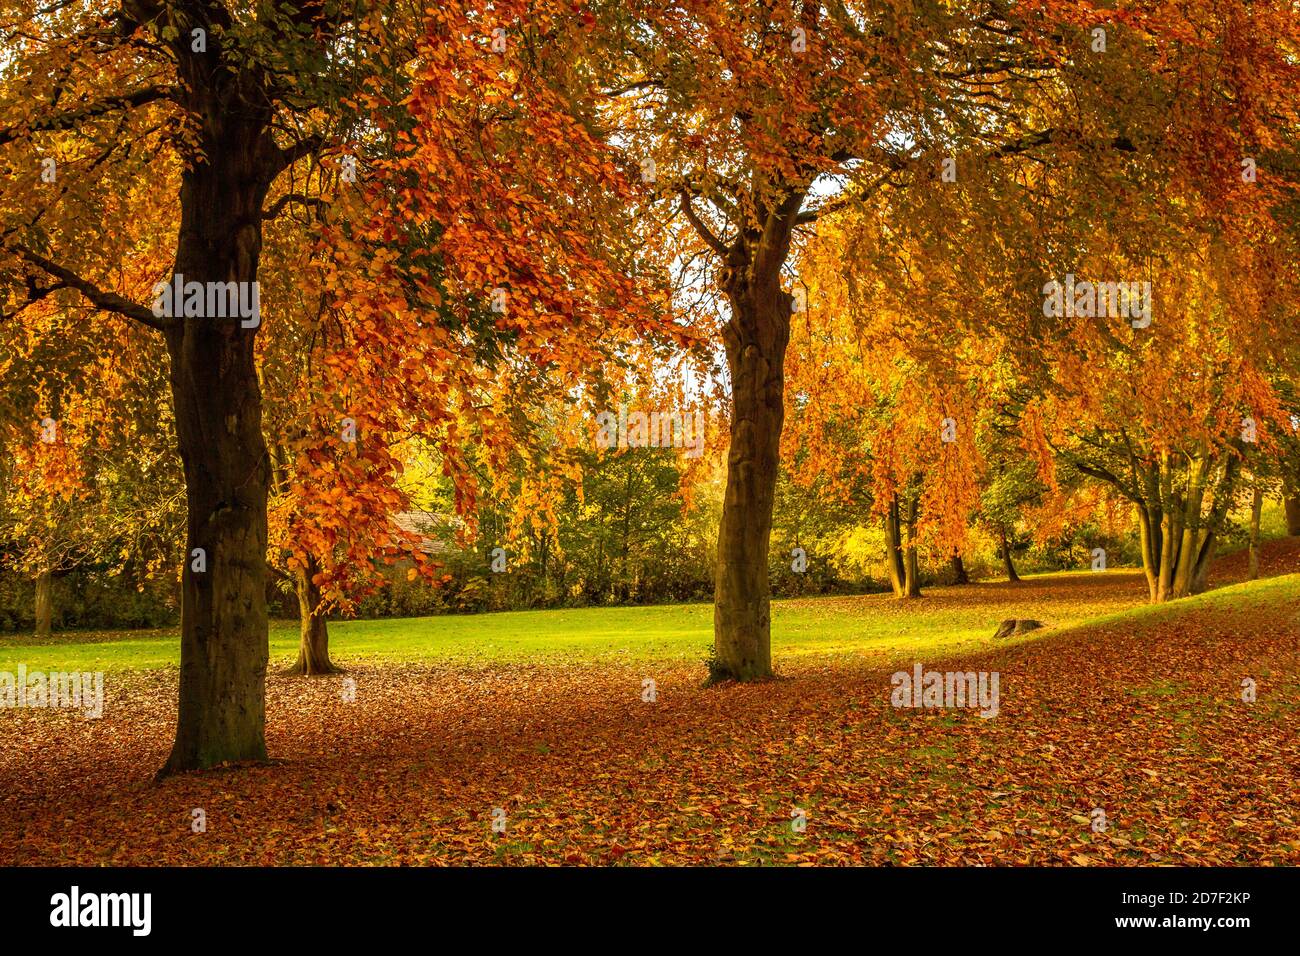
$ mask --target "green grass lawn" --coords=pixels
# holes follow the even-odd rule
[[[998,622],[1009,617],[1032,617],[1050,627],[1017,640],[1028,640],[1084,622],[1118,620],[1117,615],[1140,617],[1173,613],[1173,606],[1145,607],[1145,584],[1138,572],[1115,571],[1100,575],[1069,573],[1035,576],[1018,585],[995,583],[929,589],[924,599],[900,603],[887,594],[773,601],[773,654],[777,660],[803,655],[849,655],[885,658],[929,656],[989,647]],[[702,660],[712,642],[712,607],[708,604],[599,608],[331,622],[331,651],[335,661],[394,660],[474,665],[516,660],[581,663]],[[33,670],[110,670],[118,668],[157,668],[176,665],[180,655],[175,629],[105,634],[70,632],[61,643],[29,644],[30,638],[19,634],[0,639],[0,670],[13,670],[20,662]],[[1223,588],[1191,600],[1211,605],[1234,601],[1283,600],[1300,597],[1300,575]],[[273,622],[270,632],[272,666],[282,666],[297,652],[297,622]]]

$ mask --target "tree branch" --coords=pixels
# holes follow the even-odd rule
[[[4,145],[30,133],[63,130],[68,129],[82,121],[103,115],[117,109],[136,107],[149,103],[170,98],[174,89],[169,86],[150,86],[125,94],[96,101],[78,109],[53,114],[30,124],[22,124],[0,130],[0,145]]]
[[[313,197],[300,193],[285,193],[261,216],[263,220],[274,220],[284,208],[291,203],[319,209],[328,208],[329,202],[320,197]]]
[[[795,225],[804,225],[818,221],[826,215],[840,210],[854,202],[867,199],[887,184],[900,188],[908,184],[891,179],[892,174],[909,171],[928,154],[930,150],[923,150],[916,155],[908,157],[900,156],[877,146],[872,150],[873,158],[888,169],[885,173],[851,195],[842,193],[817,208],[800,213]],[[981,158],[986,161],[1026,153],[1035,148],[1064,140],[1067,134],[1059,129],[1048,128],[1002,143],[988,150]],[[1101,148],[1133,153],[1138,147],[1126,136],[1121,135],[1089,145]],[[837,162],[843,163],[857,158],[848,152],[838,152],[831,157]]]
[[[603,95],[610,97],[618,97],[632,92],[649,89],[656,89],[661,90],[666,89],[666,83],[660,79],[649,78],[628,83],[623,86],[602,91]]]
[[[324,138],[318,134],[313,134],[280,149],[275,165],[274,175],[293,165],[296,161],[317,152],[324,143]]]
[[[806,225],[817,221],[825,216],[844,208],[853,203],[863,201],[869,198],[891,181],[892,169],[854,194],[842,194],[824,203],[815,209],[807,210],[800,213],[796,220],[796,225]]]
[[[712,232],[697,215],[691,205],[689,193],[684,188],[679,191],[679,195],[681,207],[686,217],[700,237],[718,254],[725,257],[729,251],[727,245]]]
[[[89,301],[98,308],[125,316],[158,331],[166,331],[169,325],[164,319],[154,315],[152,311],[115,293],[104,291],[71,271],[21,245],[11,247],[26,260],[62,282],[67,286],[77,289]]]

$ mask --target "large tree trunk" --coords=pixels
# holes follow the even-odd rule
[[[1300,536],[1300,495],[1285,498],[1284,505],[1287,533],[1291,536]]]
[[[1167,459],[1162,458],[1159,463],[1154,462],[1140,463],[1135,455],[1131,459],[1134,472],[1140,474],[1144,496],[1136,505],[1140,524],[1143,568],[1148,583],[1149,601],[1153,603],[1157,601],[1160,593],[1161,559],[1164,542],[1164,503],[1166,499],[1162,495],[1163,468]]]
[[[1015,583],[1021,581],[1013,562],[1010,546],[1006,532],[1004,528],[1000,528],[1000,550],[1005,572],[1009,583]]]
[[[1175,565],[1178,557],[1178,547],[1182,537],[1182,512],[1176,508],[1169,508],[1162,517],[1161,541],[1157,602],[1163,602],[1170,599],[1174,576]]]
[[[188,513],[183,589],[178,723],[173,749],[159,776],[236,761],[265,760],[265,678],[268,656],[266,589],[267,507],[270,462],[261,427],[261,397],[253,350],[256,327],[245,327],[240,319],[205,316],[174,319],[166,332],[177,435],[185,473]],[[211,34],[207,56],[181,57],[180,71],[186,84],[186,107],[201,123],[204,155],[182,173],[181,221],[175,270],[187,282],[253,283],[258,278],[262,207],[269,184],[283,163],[269,132],[270,115],[263,90],[248,72],[217,68]],[[197,550],[206,566],[196,565]]]
[[[1202,530],[1200,526],[1200,518],[1204,495],[1205,458],[1194,458],[1189,468],[1188,491],[1184,507],[1181,539],[1177,546],[1176,559],[1169,596],[1173,599],[1188,596],[1191,592],[1195,557],[1200,551]]]
[[[954,551],[951,557],[951,562],[955,585],[964,585],[969,584],[969,577],[964,564],[963,558],[960,552]]]
[[[1136,509],[1139,525],[1141,554],[1144,573],[1147,580],[1149,592],[1149,600],[1154,603],[1157,599],[1159,586],[1159,562],[1160,542],[1159,519],[1152,516],[1146,503],[1138,503]]]
[[[719,536],[715,594],[715,678],[753,680],[771,676],[768,556],[783,417],[783,361],[789,334],[789,296],[776,288],[754,301],[733,302],[733,314],[725,338],[733,391],[731,438],[725,496]]]
[[[319,611],[320,603],[320,589],[312,579],[319,569],[314,559],[309,559],[307,565],[295,570],[294,577],[300,616],[300,648],[296,663],[285,672],[290,675],[314,676],[339,673],[340,669],[333,665],[329,657],[328,642],[327,616]]]
[[[784,359],[790,332],[792,297],[780,287],[780,277],[802,196],[797,194],[761,221],[766,222],[760,233],[742,233],[728,254],[726,290],[732,315],[722,331],[732,386],[732,409],[727,479],[719,535],[715,590],[715,645],[711,679],[759,680],[771,676],[769,546],[784,413]]]
[[[264,683],[268,654],[267,612],[265,603],[267,526],[268,457],[262,440],[260,395],[253,363],[252,336],[207,320],[189,320],[182,333],[168,333],[177,431],[184,465],[188,510],[186,554],[182,578],[181,668],[176,742],[162,774],[207,767],[228,761],[264,759]]]
[[[1161,523],[1158,589],[1155,601],[1162,602],[1178,599],[1205,590],[1208,585],[1208,575],[1217,543],[1218,531],[1226,517],[1232,499],[1239,464],[1234,457],[1225,457],[1213,486],[1212,504],[1208,514],[1203,514],[1207,496],[1207,480],[1213,461],[1204,455],[1191,459],[1187,465],[1187,493],[1180,502],[1173,493],[1173,469],[1167,459],[1162,465],[1162,499],[1172,503],[1163,513]]]
[[[40,571],[35,578],[34,608],[35,614],[35,636],[39,639],[49,639],[52,634],[53,591],[52,582],[52,572],[47,568]]]
[[[1181,544],[1178,551],[1172,586],[1169,592],[1169,599],[1177,599],[1192,595],[1196,569],[1196,556],[1200,553],[1205,533],[1204,529],[1189,527],[1185,525]]]
[[[1202,536],[1194,567],[1191,594],[1201,593],[1208,589],[1208,574],[1217,546],[1219,533],[1227,518],[1228,512],[1234,501],[1235,487],[1240,468],[1240,458],[1230,455],[1225,457],[1219,478],[1215,485],[1213,503]]]

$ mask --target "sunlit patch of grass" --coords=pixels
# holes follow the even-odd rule
[[[1300,576],[1293,575],[1236,585],[1166,605],[1146,606],[1146,583],[1140,572],[1123,570],[1094,574],[1083,572],[1028,577],[1022,584],[990,583],[929,589],[920,600],[897,601],[887,594],[793,599],[773,602],[773,656],[777,664],[829,658],[886,666],[1032,642],[1079,627],[1143,625],[1197,607],[1217,611],[1300,598]],[[330,622],[331,654],[341,666],[391,662],[422,662],[477,666],[526,661],[540,664],[589,665],[701,662],[712,641],[713,611],[709,604],[509,612],[400,619]],[[34,644],[18,635],[0,640],[0,670],[13,671],[20,663],[32,670],[159,669],[179,664],[179,638],[174,629],[140,632],[78,633],[59,643]],[[297,622],[273,622],[270,631],[271,668],[286,666],[297,652]],[[1017,638],[994,641],[996,625],[1006,618],[1033,618],[1046,626]]]

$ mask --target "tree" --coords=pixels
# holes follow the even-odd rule
[[[1290,428],[1273,369],[1279,365],[1298,317],[1284,290],[1275,284],[1285,242],[1253,247],[1239,241],[1233,229],[1227,237],[1192,236],[1178,262],[1153,273],[1153,287],[1161,288],[1160,315],[1148,328],[1119,333],[1132,339],[1116,349],[1113,337],[1078,327],[1073,347],[1053,369],[1054,386],[1035,412],[1057,454],[1081,473],[1111,485],[1135,507],[1151,601],[1165,601],[1202,590],[1221,535],[1241,484],[1244,466],[1255,449],[1277,449],[1277,436]]]
[[[929,301],[972,304],[974,309],[948,308],[944,320],[964,323],[968,335],[996,339],[1023,406],[1021,446],[1035,451],[1046,475],[1057,460],[1110,484],[1138,505],[1153,601],[1202,588],[1218,535],[1233,498],[1245,443],[1275,444],[1282,424],[1279,384],[1292,374],[1295,312],[1284,291],[1290,269],[1287,209],[1294,191],[1292,135],[1297,107],[1287,89],[1295,24],[1271,6],[1259,26],[1231,12],[1200,10],[1188,13],[1205,31],[1205,44],[1171,43],[1167,69],[1151,70],[1149,42],[1179,24],[1143,18],[1141,30],[1111,45],[1127,68],[1117,75],[1111,60],[1107,92],[1099,92],[1099,61],[1080,57],[1035,90],[1030,109],[1053,111],[1061,94],[1074,95],[1084,118],[1074,129],[1107,130],[1114,135],[1058,139],[1027,163],[982,164],[956,181],[948,193],[913,189],[881,193],[883,232],[899,247],[915,249],[906,270],[888,268],[888,256],[873,255],[873,265],[894,287],[910,283]],[[1159,316],[1119,314],[1098,290],[1110,278],[1147,280],[1146,303]],[[1248,79],[1223,65],[1250,61],[1257,71]],[[1237,113],[1226,104],[1250,99],[1251,108]],[[1179,78],[1200,75],[1195,94]],[[1269,171],[1257,181],[1255,152]],[[1059,309],[1063,288],[1069,287],[1070,308]],[[1245,438],[1246,418],[1260,433]],[[1141,186],[1163,176],[1159,191]]]
[[[1274,470],[1280,475],[1281,495],[1283,500],[1286,531],[1289,536],[1300,536],[1300,412],[1294,398],[1294,390],[1288,389],[1286,397],[1291,427],[1290,434],[1283,430],[1280,437],[1281,453]]]
[[[2,510],[4,538],[16,545],[6,556],[5,563],[21,571],[34,582],[35,635],[39,638],[50,638],[54,614],[53,583],[55,575],[86,561],[86,555],[102,549],[105,523],[95,519],[102,517],[93,474],[87,474],[82,446],[87,442],[86,431],[77,423],[79,396],[64,395],[63,410],[69,413],[58,418],[47,415],[26,434],[12,437],[4,444],[11,457],[6,463],[14,479],[6,484]]]
[[[945,168],[968,169],[1023,157],[1046,163],[1057,153],[1137,152],[1130,125],[1140,119],[1144,141],[1175,134],[1149,96],[1138,97],[1143,114],[1121,114],[1113,105],[1150,82],[1164,92],[1175,90],[1158,71],[1170,72],[1146,38],[1163,26],[1158,16],[1143,17],[1125,64],[1133,70],[1121,85],[1100,83],[1083,28],[1140,18],[1063,1],[1022,5],[907,3],[901,8],[863,3],[790,0],[767,4],[685,1],[618,5],[610,37],[624,142],[694,239],[694,248],[681,246],[683,259],[712,261],[702,280],[717,294],[726,314],[719,330],[729,370],[732,406],[728,483],[720,529],[715,610],[715,650],[719,672],[743,681],[771,674],[768,551],[784,405],[784,366],[794,299],[781,283],[800,229],[847,205],[872,202],[901,188],[919,188],[930,197],[929,216],[948,217],[936,186]]]
[[[279,176],[322,146],[323,135],[313,131],[312,103],[344,70],[328,55],[339,34],[340,11],[317,2],[248,10],[221,3],[124,0],[120,5],[72,4],[52,14],[19,15],[25,40],[11,62],[23,79],[6,82],[6,114],[13,118],[0,139],[21,152],[20,168],[37,169],[39,157],[67,148],[100,156],[67,190],[47,189],[35,216],[18,211],[6,217],[6,251],[24,264],[29,289],[42,274],[58,288],[73,290],[95,308],[124,316],[162,335],[169,356],[175,428],[184,469],[188,514],[182,590],[181,668],[177,735],[163,774],[231,761],[265,759],[263,679],[267,657],[265,596],[266,502],[270,468],[263,436],[255,344],[261,318],[257,292],[266,196]],[[139,212],[144,202],[158,203],[177,231],[171,256],[162,243],[150,251],[172,260],[168,276],[153,288],[153,307],[140,304],[142,287],[125,281],[112,254],[125,252],[106,236],[117,226],[101,206],[111,198],[120,212]],[[43,220],[64,223],[77,214],[77,200],[102,204],[81,235],[46,229]],[[126,187],[127,177],[142,168],[161,191],[143,197]],[[325,76],[319,84],[284,82],[294,76]],[[140,163],[140,151],[169,157],[160,163]],[[170,188],[174,206],[161,198]]]
[[[603,338],[646,318],[627,272],[612,269],[627,244],[599,237],[587,240],[574,222],[627,194],[620,171],[583,127],[592,106],[562,89],[583,68],[579,29],[558,23],[545,3],[443,4],[422,23],[413,12],[317,0],[272,4],[87,0],[36,12],[17,2],[4,11],[12,46],[0,95],[0,137],[8,182],[2,211],[7,317],[49,296],[123,316],[161,335],[168,351],[173,409],[188,506],[183,587],[179,713],[175,745],[161,774],[264,758],[264,679],[267,660],[266,563],[271,462],[264,436],[258,341],[263,324],[258,295],[265,220],[291,207],[332,201],[321,168],[336,169],[352,202],[322,233],[324,306],[312,316],[343,331],[331,343],[336,396],[369,394],[376,441],[369,460],[391,472],[381,439],[406,427],[408,413],[437,424],[455,447],[453,394],[471,402],[479,363],[462,373],[456,361],[479,338],[504,338],[539,367],[579,368],[596,360]],[[61,178],[31,199],[31,178],[69,154]],[[510,308],[475,326],[497,288],[509,290]],[[496,50],[494,28],[521,37]],[[185,301],[169,303],[163,295],[181,281]],[[193,287],[232,308],[215,311]],[[175,228],[174,241],[150,222]],[[618,217],[591,216],[596,227]]]
[[[882,267],[862,253],[879,236],[873,218],[845,211],[822,223],[820,234],[801,250],[800,276],[808,313],[797,317],[787,358],[787,372],[794,398],[787,413],[791,423],[786,455],[798,463],[800,482],[826,484],[826,493],[855,495],[859,507],[884,523],[887,573],[896,597],[906,599],[921,596],[920,558],[923,552],[964,571],[960,559],[984,467],[976,429],[979,402],[993,390],[985,342],[964,335],[960,323],[946,321],[948,307],[908,285],[893,290],[882,279]],[[912,250],[894,245],[889,254],[906,269]]]
[[[111,356],[100,355],[77,340],[77,318],[47,301],[32,309],[29,324],[0,342],[0,536],[5,542],[5,565],[34,579],[36,635],[48,638],[56,614],[54,581],[61,574],[96,565],[142,582],[156,576],[171,577],[179,546],[181,482],[164,446],[172,426],[166,407],[155,398],[164,376],[158,352],[128,347]],[[69,382],[62,369],[70,357],[77,363],[80,381]],[[134,346],[129,328],[121,328],[119,341]]]

